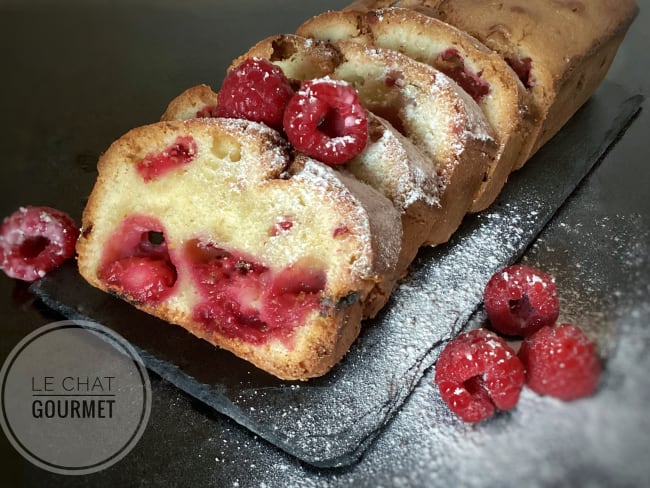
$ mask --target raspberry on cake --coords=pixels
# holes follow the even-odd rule
[[[277,130],[281,130],[283,125],[283,116],[286,105],[294,94],[291,86],[281,69],[274,65],[264,58],[249,58],[233,69],[229,71],[224,79],[220,90],[215,113],[218,117],[239,118],[264,123]]]
[[[346,163],[361,153],[366,146],[368,137],[368,119],[365,111],[354,88],[344,82],[321,78],[304,82],[289,102],[284,113],[284,131],[294,148],[325,163],[333,165]]]
[[[292,160],[279,133],[261,124],[237,119],[199,118],[190,120],[162,122],[134,129],[112,144],[98,162],[99,176],[83,215],[83,231],[77,245],[79,270],[90,284],[121,297],[146,312],[183,327],[195,335],[232,352],[282,379],[305,379],[326,373],[345,353],[359,332],[361,318],[378,312],[394,284],[401,237],[399,214],[383,195],[346,174],[301,155]],[[137,167],[152,154],[159,155],[180,139],[190,138],[196,150],[191,160],[175,166],[160,160],[165,170],[147,181]]]
[[[528,94],[514,73],[500,56],[488,49],[466,33],[445,23],[408,9],[389,8],[365,13],[329,11],[309,19],[296,30],[299,35],[331,42],[348,40],[400,52],[417,61],[425,63],[441,71],[451,78],[477,102],[494,130],[499,145],[497,154],[490,162],[470,210],[474,212],[482,210],[489,206],[498,195],[512,169],[527,156],[530,149],[524,146],[533,128],[533,120],[527,109]]]

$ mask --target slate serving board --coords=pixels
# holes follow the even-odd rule
[[[357,460],[399,408],[428,368],[434,363],[441,345],[460,331],[480,306],[482,289],[492,274],[521,255],[585,176],[623,132],[639,109],[643,97],[631,96],[617,85],[605,83],[589,103],[520,171],[513,175],[497,202],[485,212],[469,217],[447,245],[420,251],[409,275],[395,291],[389,303],[377,318],[366,323],[360,336],[344,360],[323,378],[300,383],[280,381],[230,354],[193,337],[181,328],[157,320],[87,285],[71,263],[31,286],[31,290],[49,307],[67,317],[93,320],[112,328],[131,342],[140,353],[148,368],[187,393],[236,421],[285,451],[314,466],[329,467],[348,465]]]

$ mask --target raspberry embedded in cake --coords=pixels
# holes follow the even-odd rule
[[[121,292],[124,296],[137,303],[157,303],[167,296],[176,281],[176,273],[174,268],[166,261],[149,257],[142,257],[132,256],[107,263],[101,272],[102,277],[109,286]]]
[[[170,296],[177,279],[176,269],[170,257],[162,224],[156,218],[140,215],[133,215],[124,220],[108,239],[103,252],[102,261],[98,274],[110,290],[130,301],[140,304],[156,304]]]
[[[218,109],[216,105],[207,105],[198,110],[195,117],[199,118],[211,118],[218,117]]]
[[[293,226],[293,222],[289,216],[286,216],[276,222],[269,230],[269,236],[274,237],[281,235],[291,230]]]
[[[344,236],[349,233],[349,230],[347,226],[343,225],[344,226],[339,226],[334,229],[333,233],[333,237],[335,238],[339,238]]]
[[[467,67],[463,58],[457,49],[453,48],[448,48],[439,55],[437,59],[433,64],[441,71],[451,78],[479,104],[481,99],[490,93],[490,84],[481,78],[483,72],[474,73]]]
[[[358,333],[361,317],[373,315],[381,304],[374,298],[380,285],[392,286],[400,245],[399,214],[386,197],[346,175],[300,153],[289,154],[286,139],[266,125],[240,119],[216,117],[161,122],[131,130],[107,149],[98,165],[100,174],[84,214],[84,231],[77,245],[79,271],[92,285],[124,299],[141,310],[183,328],[195,336],[223,348],[283,379],[306,379],[324,374],[343,356]],[[135,170],[138,161],[179,137],[192,136],[199,148],[195,160],[150,185]],[[344,224],[350,230],[344,239],[333,239],[333,229]],[[212,99],[206,96],[183,113],[193,113]],[[278,236],[269,236],[275,227]]]
[[[183,255],[195,285],[201,297],[193,312],[193,317],[207,329],[212,329],[229,337],[259,345],[272,337],[286,339],[297,326],[313,311],[319,310],[321,293],[325,289],[326,277],[323,271],[315,267],[298,264],[276,271],[243,252],[225,249],[209,242],[196,239],[185,243]]]
[[[179,136],[170,146],[159,152],[152,152],[146,155],[142,160],[137,163],[136,168],[138,172],[146,182],[157,179],[172,170],[194,160],[198,151],[196,143],[191,136]]]
[[[533,88],[535,84],[531,74],[532,68],[532,59],[529,57],[520,58],[512,57],[504,57],[505,61],[512,69],[516,74],[526,88],[529,89]]]

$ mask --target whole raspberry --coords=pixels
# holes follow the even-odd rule
[[[217,107],[214,113],[219,117],[240,118],[258,122],[262,122],[277,130],[282,130],[283,116],[286,105],[293,95],[293,91],[281,68],[262,58],[248,58],[229,72],[224,79],[218,95]]]
[[[570,324],[563,324],[553,327],[545,326],[529,337],[524,340],[519,352],[519,356],[526,370],[526,385],[539,394],[552,396],[567,401],[591,395],[597,388],[602,367],[593,342],[589,340],[577,326]]]
[[[511,336],[525,337],[546,325],[553,325],[559,316],[559,303],[555,283],[550,276],[533,267],[524,265],[513,265],[492,276],[484,291],[484,305],[489,320],[493,328],[503,334]]]
[[[319,79],[305,82],[289,102],[284,115],[284,129],[291,144],[298,150],[325,163],[333,165],[345,163],[361,153],[367,144],[368,130],[367,116],[355,89],[347,83],[328,79]]]
[[[442,398],[454,413],[466,422],[479,422],[491,416],[496,409],[505,410],[511,409],[517,404],[524,381],[524,369],[514,350],[502,339],[492,332],[485,329],[476,329],[460,335],[455,339],[448,343],[440,355],[436,365],[435,382],[438,386]]]
[[[42,277],[50,271],[58,267],[65,261],[74,256],[76,241],[80,232],[72,218],[63,212],[52,208],[39,206],[26,206],[21,208],[5,219],[0,229],[0,268],[10,277],[26,281],[33,281]]]

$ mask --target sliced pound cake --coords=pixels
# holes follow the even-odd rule
[[[325,374],[345,353],[359,332],[362,317],[382,304],[393,285],[401,238],[399,214],[385,197],[364,184],[302,155],[291,161],[283,138],[262,124],[238,120],[213,118],[158,123],[134,129],[112,144],[98,163],[99,176],[83,215],[83,230],[77,246],[79,270],[90,284],[121,297],[146,312],[180,326],[199,337],[228,350],[282,379],[305,379]]]
[[[496,156],[488,165],[486,173],[469,211],[475,212],[485,209],[495,200],[513,168],[520,165],[530,152],[530,147],[526,147],[526,142],[532,140],[531,132],[535,126],[534,118],[528,109],[527,92],[515,73],[499,55],[491,51],[467,34],[443,22],[408,9],[390,8],[364,13],[331,11],[312,17],[297,29],[297,35],[333,42],[351,40],[398,51],[418,61],[429,64],[449,76],[477,102],[494,130],[499,146]]]

